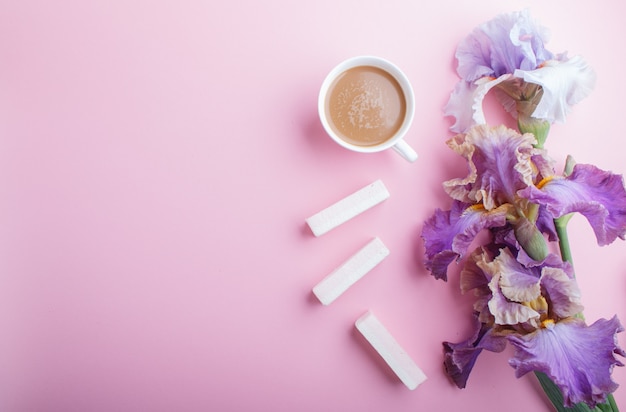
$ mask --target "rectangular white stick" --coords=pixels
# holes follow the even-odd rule
[[[426,375],[423,372],[412,359],[403,349],[379,320],[375,317],[371,311],[368,311],[356,321],[355,326],[386,362],[403,383],[412,391],[427,379]]]
[[[390,196],[385,186],[381,180],[376,181],[344,198],[305,220],[311,229],[315,236],[319,236],[344,223],[385,200]]]
[[[336,299],[350,287],[389,255],[389,251],[380,239],[376,237],[355,254],[328,275],[313,288],[313,292],[323,305],[327,305]]]

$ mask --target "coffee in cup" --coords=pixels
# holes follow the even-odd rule
[[[392,147],[409,161],[415,161],[417,154],[403,139],[413,119],[414,107],[414,97],[410,84],[405,76],[396,66],[385,60],[377,57],[361,56],[343,62],[330,72],[322,85],[320,92],[318,106],[321,121],[326,131],[337,143],[351,150],[362,152],[377,152]]]

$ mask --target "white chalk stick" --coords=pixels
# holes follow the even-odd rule
[[[323,305],[327,305],[336,299],[350,287],[389,255],[389,251],[380,239],[376,237],[332,272],[328,275],[313,288],[313,292]]]
[[[305,220],[311,229],[315,236],[319,236],[344,223],[385,200],[390,196],[385,186],[381,180],[378,180],[342,199]]]
[[[385,361],[402,382],[411,390],[415,389],[428,378],[413,360],[403,349],[379,320],[375,317],[371,311],[368,311],[356,321],[355,326]]]

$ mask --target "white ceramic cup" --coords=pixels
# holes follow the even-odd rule
[[[412,124],[415,108],[414,94],[410,82],[404,73],[392,63],[382,58],[373,56],[357,56],[344,61],[335,67],[327,76],[323,82],[320,91],[318,101],[318,111],[321,122],[327,134],[337,143],[343,147],[356,152],[368,153],[379,152],[391,148],[411,163],[417,159],[417,154],[403,139]],[[357,67],[374,67],[382,70],[393,77],[401,88],[405,101],[405,111],[403,120],[399,128],[391,137],[376,145],[358,145],[347,141],[336,129],[331,126],[332,120],[329,113],[329,95],[336,80],[347,71]]]

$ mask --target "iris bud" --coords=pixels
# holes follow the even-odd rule
[[[514,234],[518,242],[525,252],[535,261],[542,261],[548,256],[548,246],[544,236],[532,222],[525,218],[520,218],[513,223]]]
[[[538,141],[535,147],[542,148],[546,140],[550,130],[550,122],[546,120],[538,119],[524,113],[520,112],[518,118],[518,127],[521,133],[532,133]]]

